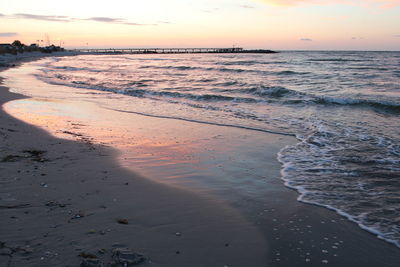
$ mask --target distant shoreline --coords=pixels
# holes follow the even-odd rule
[[[232,47],[234,48],[113,48],[97,49],[93,48],[79,49],[70,50],[72,51],[81,53],[100,54],[244,54],[251,54],[249,53],[258,54],[269,54],[280,53],[272,50],[260,49],[251,49],[247,50],[242,48],[238,48]]]

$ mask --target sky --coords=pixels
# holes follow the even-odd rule
[[[45,44],[48,37],[51,43],[69,48],[86,47],[90,48],[171,47],[235,47],[283,50],[400,50],[400,0],[223,0],[120,0],[106,1],[78,0],[59,1],[51,0],[20,0],[16,1],[0,0],[0,43],[8,43],[17,39],[26,44],[36,43]]]

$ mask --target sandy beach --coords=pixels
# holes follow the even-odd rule
[[[327,209],[298,202],[296,192],[285,187],[280,179],[281,166],[276,158],[280,148],[296,142],[296,138],[241,129],[123,113],[87,102],[27,98],[22,95],[9,92],[9,88],[2,86],[0,90],[1,111],[0,116],[0,213],[0,266],[106,266],[131,261],[145,266],[398,266],[400,259],[400,249],[363,230],[343,217]],[[251,165],[260,179],[246,179],[245,174]],[[264,159],[265,166],[252,165],[252,158]],[[85,111],[86,117],[80,117],[70,110]],[[42,110],[29,113],[29,108],[35,106]],[[180,174],[174,179],[170,178],[172,173]]]

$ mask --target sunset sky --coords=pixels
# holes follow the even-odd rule
[[[0,0],[0,43],[7,43],[17,39],[27,44],[35,43],[39,40],[45,40],[46,33],[52,42],[58,45],[62,42],[64,47],[227,47],[238,46],[246,48],[261,48],[283,50],[292,49],[367,50],[400,50],[400,0],[220,0],[128,0],[96,1],[73,0],[65,1],[43,0],[26,0],[12,1]]]

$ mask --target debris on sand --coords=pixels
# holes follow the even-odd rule
[[[74,220],[72,219],[78,219],[82,218],[86,216],[86,213],[83,211],[81,210],[70,219]]]
[[[20,155],[8,155],[2,158],[1,161],[2,162],[15,162],[22,159],[26,158],[30,158],[34,161],[41,162],[49,161],[47,159],[43,158],[43,156],[46,152],[47,151],[37,150],[25,150],[21,152],[29,155],[22,156]]]
[[[126,219],[117,219],[117,222],[120,224],[125,224],[125,225],[129,224],[129,221]]]
[[[60,203],[56,201],[50,201],[46,203],[45,206],[53,208],[60,207],[60,208],[64,208],[68,205],[71,205],[69,204]]]
[[[2,162],[15,162],[19,160],[19,159],[23,157],[16,155],[8,155],[4,157],[3,157],[1,161]]]
[[[88,259],[96,259],[98,258],[95,254],[91,253],[83,252],[78,255],[81,257],[86,259],[90,258]]]
[[[0,255],[11,256],[13,252],[10,248],[4,247],[2,248],[0,248]]]
[[[62,131],[62,133],[67,134],[78,137],[82,137],[84,135],[81,134],[68,131]]]
[[[119,267],[128,266],[132,266],[137,265],[145,261],[147,259],[142,255],[134,252],[126,248],[117,248],[113,250],[113,254],[112,255],[113,261],[112,266]]]
[[[87,259],[83,259],[81,263],[80,262],[80,267],[102,267],[104,266],[103,263],[101,263],[99,259],[95,259],[89,258]]]
[[[42,157],[48,151],[37,150],[33,149],[31,150],[24,150],[23,153],[25,153],[29,154],[32,158],[33,161],[42,162],[48,161]]]
[[[0,209],[15,209],[26,208],[31,206],[31,205],[27,203],[25,204],[9,205],[0,205]]]

